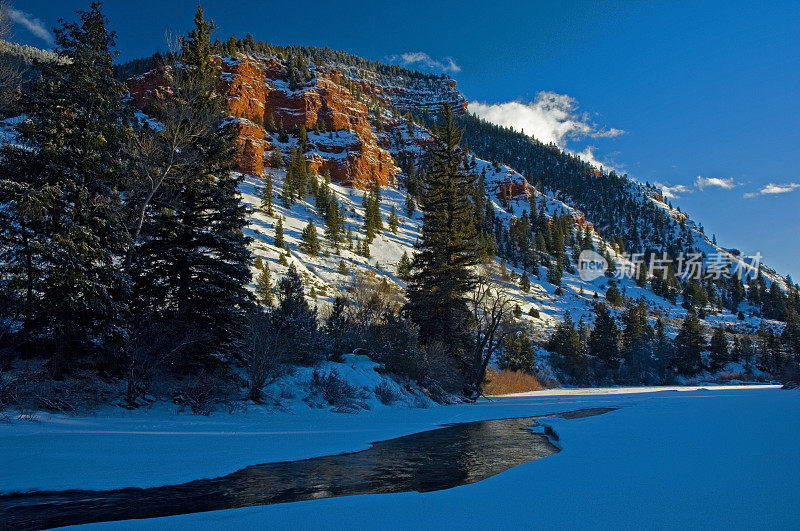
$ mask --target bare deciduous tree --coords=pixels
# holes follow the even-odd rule
[[[475,341],[473,350],[466,361],[471,370],[472,381],[470,382],[473,387],[475,399],[481,395],[487,367],[494,353],[505,337],[515,329],[511,316],[513,307],[512,300],[507,294],[496,287],[486,278],[487,274],[482,276],[469,298],[469,305],[475,329]]]
[[[270,314],[257,310],[249,316],[248,330],[244,340],[243,356],[246,370],[250,383],[248,398],[259,404],[262,400],[262,388],[273,379],[283,374],[292,356],[292,347],[291,342],[282,332]]]
[[[155,376],[163,372],[167,367],[175,362],[180,353],[191,346],[202,342],[204,338],[199,336],[196,331],[192,332],[188,327],[178,326],[173,322],[167,322],[154,315],[148,315],[134,322],[130,340],[127,351],[127,358],[126,377],[127,381],[126,400],[129,406],[136,406],[139,399],[148,393]]]
[[[126,255],[124,269],[126,274],[130,271],[148,209],[155,200],[160,199],[167,205],[171,201],[168,195],[169,183],[180,180],[185,168],[202,163],[203,153],[193,148],[199,138],[215,125],[218,118],[216,114],[207,111],[207,106],[200,104],[207,96],[203,87],[198,86],[180,65],[180,54],[172,53],[173,64],[162,66],[164,85],[157,90],[157,95],[151,103],[154,117],[150,120],[140,120],[131,138],[129,152],[132,168],[132,177],[130,202],[134,207],[135,212],[130,233],[130,246]]]
[[[18,95],[19,87],[22,81],[23,76],[23,72],[18,62],[5,59],[0,60],[0,116],[10,114],[13,112]],[[10,15],[11,5],[5,0],[0,0],[0,40],[6,40],[10,34],[12,23]]]
[[[350,322],[359,328],[365,330],[371,325],[383,322],[385,316],[398,313],[403,303],[403,296],[399,286],[386,280],[387,278],[364,272],[354,275],[351,284],[346,288],[352,302],[348,307]]]

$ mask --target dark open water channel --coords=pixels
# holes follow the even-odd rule
[[[157,517],[360,494],[434,491],[477,482],[524,463],[557,453],[559,449],[544,435],[529,430],[541,418],[579,418],[607,413],[611,408],[592,408],[551,415],[460,423],[372,444],[368,450],[295,461],[268,463],[250,466],[221,477],[153,488],[128,488],[100,491],[84,490],[38,491],[0,495],[0,528],[21,529],[39,529],[75,524]]]

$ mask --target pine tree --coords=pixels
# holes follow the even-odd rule
[[[274,299],[272,291],[271,274],[268,264],[264,264],[256,280],[256,295],[257,299],[262,305],[270,307],[274,304]]]
[[[371,191],[364,195],[363,200],[363,205],[365,210],[364,219],[365,240],[370,244],[376,235],[382,232],[383,228],[383,223],[380,211],[380,205],[381,201],[380,188],[376,184]]]
[[[620,307],[622,304],[622,297],[615,283],[612,282],[606,292],[606,299],[607,303],[613,307]]]
[[[389,228],[392,233],[397,234],[399,221],[395,207],[392,205],[389,217]]]
[[[708,302],[708,296],[705,290],[699,282],[695,279],[691,279],[686,285],[683,292],[683,299],[684,297],[683,307],[687,309],[695,307],[703,308]]]
[[[410,279],[411,267],[411,261],[406,251],[405,250],[398,263],[397,270],[398,277],[406,283]]]
[[[570,376],[580,382],[585,381],[588,369],[585,355],[582,349],[579,335],[574,325],[569,312],[565,312],[564,319],[555,329],[553,334],[548,342],[547,349],[557,355],[556,364],[565,372]]]
[[[113,66],[115,34],[109,30],[99,3],[93,3],[88,12],[79,12],[78,23],[64,23],[55,31],[57,51],[64,60],[37,63],[39,76],[23,96],[21,109],[28,119],[26,127],[19,129],[20,143],[27,145],[25,151],[7,145],[0,159],[0,247],[2,254],[1,274],[8,279],[11,286],[19,286],[23,309],[22,334],[33,346],[44,347],[50,372],[57,377],[73,367],[77,358],[89,355],[90,362],[116,370],[117,353],[126,334],[127,295],[128,279],[119,266],[129,243],[121,193],[125,188],[124,147],[129,137],[129,112],[123,103],[124,87],[114,77]]]
[[[683,322],[680,330],[675,339],[675,362],[677,370],[681,374],[690,376],[698,373],[702,367],[702,361],[701,354],[707,345],[703,334],[703,328],[697,316],[694,311],[690,310]]]
[[[278,126],[278,142],[283,143],[283,144],[288,143],[289,140],[288,133],[285,131],[284,126],[282,119],[281,119]]]
[[[282,194],[284,206],[288,208],[293,204],[296,198],[301,198],[305,196],[305,162],[303,156],[292,146],[286,172]]]
[[[499,364],[501,368],[513,371],[520,371],[528,373],[532,372],[534,368],[535,354],[531,338],[524,332],[520,332],[507,335],[502,342],[503,352],[499,360]]]
[[[284,160],[280,150],[276,148],[272,151],[270,155],[269,162],[270,167],[278,169],[282,168],[284,164]]]
[[[329,196],[325,202],[325,210],[324,214],[326,225],[326,235],[334,248],[338,249],[342,238],[343,213],[339,208],[338,202],[334,194],[330,192],[326,182],[324,192],[322,188],[319,193],[320,197]]]
[[[657,320],[655,330],[655,335],[653,343],[653,351],[654,361],[657,371],[662,383],[667,383],[671,375],[671,367],[674,361],[675,352],[673,341],[667,336],[664,323],[661,319]]]
[[[294,203],[294,171],[290,162],[287,168],[281,193],[281,197],[282,203],[285,208],[290,208]]]
[[[547,275],[547,282],[555,286],[559,287],[561,284],[562,275],[563,275],[562,269],[557,262],[554,262],[549,265]]]
[[[312,256],[317,256],[320,251],[320,244],[317,235],[316,228],[311,220],[303,230],[301,236],[302,240],[300,246],[303,251]]]
[[[622,321],[625,327],[622,333],[622,355],[630,372],[630,376],[638,381],[645,378],[645,372],[652,363],[652,344],[654,332],[647,319],[647,308],[643,301],[640,301],[627,309],[622,316]]]
[[[276,223],[275,228],[275,232],[274,245],[280,249],[281,249],[285,246],[283,224],[283,220],[282,216],[279,216]]]
[[[410,193],[406,196],[405,205],[405,212],[408,217],[412,217],[416,210],[416,204],[412,195]]]
[[[293,262],[289,267],[286,274],[278,283],[276,291],[278,306],[272,311],[271,316],[275,332],[276,340],[287,346],[287,356],[290,360],[309,365],[319,361],[321,349],[319,343],[318,325],[316,309],[310,309],[305,299],[303,283]]]
[[[305,126],[301,124],[298,129],[298,144],[300,148],[299,153],[302,154],[306,152],[308,147],[308,138]]]
[[[453,124],[453,116],[449,106],[445,105],[442,112],[444,124],[433,128],[433,142],[429,150],[431,159],[422,196],[423,225],[412,263],[412,275],[407,290],[409,300],[407,306],[410,317],[418,326],[421,341],[426,344],[438,339],[451,348],[456,355],[469,348],[469,313],[466,302],[466,294],[474,287],[475,279],[472,267],[478,263],[478,241],[472,214],[473,210],[469,197],[476,177],[462,171],[464,155],[459,146],[463,132]]]
[[[317,187],[315,194],[315,204],[318,214],[323,217],[327,217],[330,204],[336,202],[335,196],[331,192],[328,182],[325,180],[321,185]]]
[[[589,354],[597,358],[603,362],[608,369],[612,369],[616,367],[620,359],[619,348],[619,330],[613,318],[604,304],[598,303],[595,307],[595,322],[588,341]]]
[[[263,192],[261,204],[261,208],[264,213],[270,216],[274,215],[273,200],[273,177],[272,173],[268,173],[265,179],[265,186]]]
[[[525,293],[529,292],[531,287],[530,280],[527,274],[523,273],[520,280],[520,286],[521,290]]]
[[[786,348],[788,353],[793,357],[796,364],[800,364],[800,318],[794,310],[788,310],[786,318],[786,324],[781,335],[781,341]]]
[[[725,332],[722,327],[715,327],[710,340],[709,351],[710,349],[710,357],[711,371],[713,372],[720,371],[730,359],[729,346]]]
[[[237,40],[235,34],[233,34],[226,43],[225,48],[225,52],[228,56],[232,57],[236,57],[237,51]]]

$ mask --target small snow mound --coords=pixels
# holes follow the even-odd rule
[[[314,409],[322,409],[329,408],[332,412],[353,414],[382,407],[427,408],[435,404],[433,400],[424,394],[416,383],[403,381],[395,377],[381,372],[382,365],[374,361],[364,354],[351,353],[343,356],[340,362],[328,361],[322,362],[313,367],[299,368],[295,371],[280,378],[264,390],[279,402],[293,409],[307,407]]]

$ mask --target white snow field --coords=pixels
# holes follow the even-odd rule
[[[159,485],[221,475],[250,464],[310,457],[367,448],[369,443],[456,422],[551,413],[590,407],[613,406],[620,409],[603,415],[577,420],[546,419],[560,437],[561,453],[519,466],[480,482],[437,492],[366,495],[96,525],[109,528],[164,529],[232,528],[237,529],[345,529],[444,528],[448,529],[569,528],[773,528],[797,529],[800,522],[800,392],[770,388],[719,388],[623,393],[616,389],[608,393],[547,392],[486,400],[470,405],[377,409],[353,415],[310,409],[297,414],[260,412],[216,414],[208,418],[173,414],[169,410],[127,413],[107,411],[87,419],[42,415],[39,421],[0,426],[0,490],[98,488]]]

